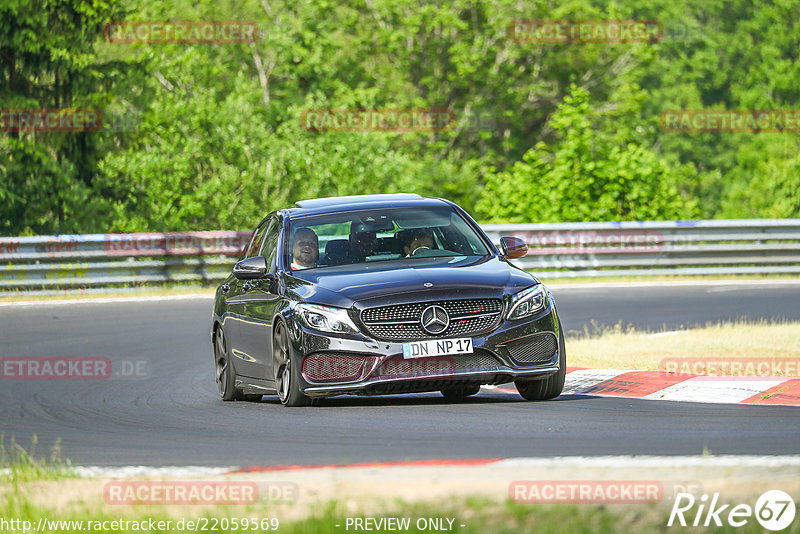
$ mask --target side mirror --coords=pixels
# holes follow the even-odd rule
[[[524,257],[528,251],[528,245],[524,240],[516,237],[500,237],[500,243],[504,258],[513,259]]]
[[[248,280],[264,278],[267,276],[268,267],[266,258],[262,256],[257,256],[242,260],[235,264],[233,271],[234,276],[238,279],[243,280]]]

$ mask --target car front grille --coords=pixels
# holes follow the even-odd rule
[[[511,342],[505,345],[515,363],[519,365],[533,365],[549,363],[553,358],[557,350],[557,341],[555,335],[551,333],[540,333],[517,340]]]
[[[391,341],[397,340],[408,341],[460,336],[472,336],[482,334],[492,330],[500,323],[503,308],[501,299],[463,299],[459,300],[432,301],[368,308],[362,311],[361,319],[370,335],[377,339]],[[449,318],[449,326],[443,331],[435,335],[428,334],[421,326],[421,315],[426,308],[433,305],[439,305],[447,311]]]

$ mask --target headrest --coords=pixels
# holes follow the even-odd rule
[[[349,250],[349,244],[348,240],[342,239],[328,241],[325,250],[326,256],[335,261],[347,258]]]

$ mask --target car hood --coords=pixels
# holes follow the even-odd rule
[[[497,257],[476,258],[472,257],[445,257],[377,262],[355,265],[323,268],[295,273],[295,277],[305,282],[296,285],[293,290],[299,300],[348,308],[355,304],[362,306],[382,305],[384,301],[398,302],[425,299],[482,297],[498,297],[519,291],[537,282],[536,278]]]

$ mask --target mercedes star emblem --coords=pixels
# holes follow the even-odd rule
[[[433,305],[428,307],[422,312],[421,319],[422,328],[428,333],[433,335],[442,333],[449,325],[449,316],[447,312],[443,307],[437,305]]]

